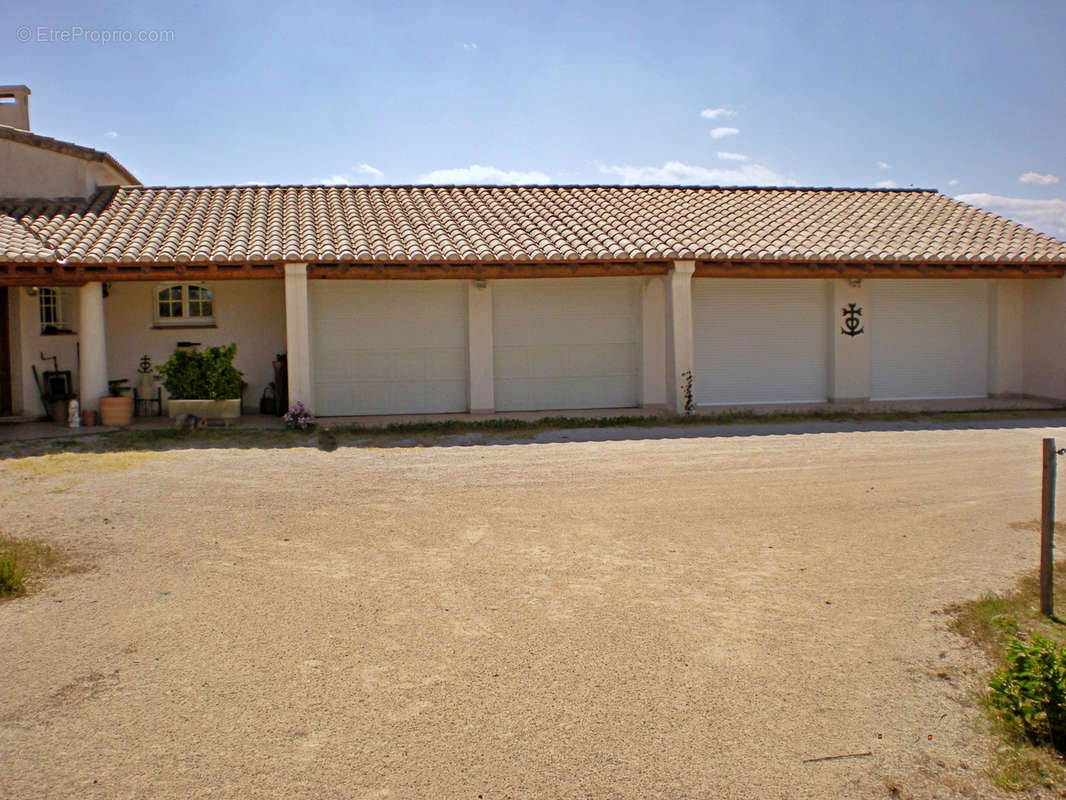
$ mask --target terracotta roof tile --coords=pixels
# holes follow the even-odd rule
[[[0,261],[12,260],[33,262],[46,261],[51,261],[55,259],[55,252],[44,245],[41,240],[15,218],[0,214]]]
[[[931,191],[688,187],[552,186],[278,186],[270,187],[122,187],[101,192],[90,201],[0,201],[0,261],[21,262],[62,259],[72,263],[179,264],[183,263],[326,262],[500,262],[633,261],[683,259],[1066,264],[1066,243]]]

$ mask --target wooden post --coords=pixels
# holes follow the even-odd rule
[[[1051,617],[1054,613],[1053,600],[1053,561],[1054,539],[1054,506],[1056,487],[1056,444],[1054,439],[1046,437],[1043,441],[1043,466],[1041,524],[1040,594],[1041,614]]]

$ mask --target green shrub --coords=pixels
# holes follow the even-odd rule
[[[1058,752],[1066,753],[1066,650],[1040,635],[1033,635],[1031,645],[1013,636],[1009,639],[1005,667],[997,671],[989,683],[991,705],[1000,712],[1005,721],[1016,726],[1025,737],[1035,744],[1051,743]]]
[[[176,350],[166,362],[156,369],[169,396],[174,399],[193,399],[216,400],[236,399],[240,397],[242,373],[233,366],[233,359],[236,353],[236,343],[225,346],[208,347],[201,351],[194,351]]]
[[[6,551],[0,554],[0,596],[20,594],[24,591],[24,572],[18,567],[14,552]]]

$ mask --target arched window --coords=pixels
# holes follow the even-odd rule
[[[156,288],[154,298],[154,319],[156,325],[167,326],[213,326],[215,323],[212,291],[201,284],[191,283],[164,284]]]

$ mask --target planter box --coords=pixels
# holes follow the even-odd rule
[[[241,412],[241,401],[238,399],[221,400],[169,399],[167,405],[169,418],[178,419],[190,414],[202,419],[225,420],[230,420],[238,418]]]

